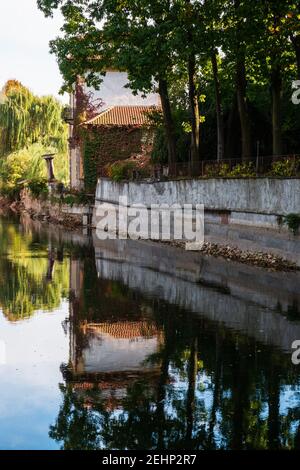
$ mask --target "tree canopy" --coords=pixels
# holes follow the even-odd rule
[[[186,156],[196,163],[199,159],[232,157],[241,155],[247,161],[255,155],[258,140],[263,154],[297,153],[299,146],[299,109],[291,103],[292,82],[300,77],[300,2],[288,0],[263,0],[255,3],[243,0],[85,0],[38,0],[38,7],[49,17],[59,8],[65,18],[61,36],[51,41],[51,51],[56,55],[64,80],[63,90],[70,90],[78,75],[84,76],[88,84],[101,87],[101,78],[107,69],[112,67],[127,71],[132,91],[146,93],[155,89],[161,94],[164,136],[170,164],[181,158],[178,154],[178,125],[181,129],[181,136],[187,133],[190,144],[190,155]],[[262,136],[262,124],[265,131]]]
[[[2,91],[2,99],[0,103],[0,127],[1,131],[0,154],[3,155],[7,153],[19,150],[28,145],[35,143],[39,141],[47,145],[54,145],[61,151],[66,149],[65,127],[61,117],[62,107],[60,103],[52,96],[38,97],[16,80],[10,80],[5,85]]]

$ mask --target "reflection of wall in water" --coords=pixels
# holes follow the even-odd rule
[[[290,355],[292,343],[300,337],[300,321],[291,321],[280,313],[279,302],[287,311],[289,305],[294,302],[296,309],[300,302],[298,273],[274,273],[254,267],[203,256],[198,253],[190,253],[171,247],[164,247],[157,243],[128,240],[111,240],[97,243],[95,251],[98,276],[103,279],[119,281],[133,291],[142,293],[149,298],[158,298],[172,305],[176,305],[187,312],[191,312],[234,330],[239,331],[266,344],[274,345]]]
[[[107,373],[150,370],[154,367],[146,361],[147,359],[158,351],[161,340],[160,334],[153,324],[142,321],[136,322],[122,321],[110,323],[96,324],[86,324],[81,327],[84,334],[88,339],[88,343],[83,349],[80,358],[73,359],[73,363],[76,363],[76,374],[87,373]]]
[[[103,398],[107,406],[115,408],[127,394],[127,388],[136,380],[146,379],[148,384],[156,385],[160,369],[159,362],[154,364],[148,361],[149,357],[159,352],[163,339],[162,333],[157,327],[153,319],[151,307],[146,307],[136,300],[136,308],[132,310],[131,321],[130,316],[130,310],[125,316],[122,308],[118,314],[112,306],[112,312],[103,312],[103,318],[99,320],[99,310],[96,305],[95,311],[87,313],[83,297],[85,268],[84,270],[84,260],[72,259],[70,265],[70,350],[68,380],[77,394],[88,404]],[[117,299],[107,298],[102,307],[109,305],[109,299],[113,307]],[[97,281],[97,277],[92,281],[97,283],[96,288],[100,289],[100,303],[101,301],[101,280]],[[123,306],[128,306],[133,305],[129,303]]]

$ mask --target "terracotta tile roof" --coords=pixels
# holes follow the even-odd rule
[[[85,123],[86,124],[97,126],[105,125],[126,126],[141,126],[149,124],[149,120],[147,116],[149,112],[160,108],[153,106],[114,106],[104,111],[94,118],[90,120]]]
[[[125,322],[105,323],[99,323],[95,324],[91,323],[83,326],[84,331],[87,332],[87,331],[91,332],[93,331],[101,333],[105,333],[115,338],[122,339],[130,339],[142,337],[150,338],[158,335],[158,331],[154,324],[149,323],[145,321],[132,322],[124,321]]]

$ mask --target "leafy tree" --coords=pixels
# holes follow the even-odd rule
[[[0,154],[3,155],[7,153],[19,150],[26,146],[40,141],[46,145],[54,145],[61,151],[66,150],[66,130],[61,117],[62,107],[58,101],[50,96],[40,98],[34,95],[25,87],[19,82],[12,80],[7,82],[2,91],[2,100],[0,104],[0,127],[1,131]]]
[[[51,51],[56,54],[65,82],[64,89],[71,89],[79,74],[83,76],[89,85],[101,86],[101,79],[107,68],[114,67],[128,72],[130,88],[135,92],[147,93],[157,89],[161,97],[165,139],[171,168],[178,156],[177,143],[185,139],[178,138],[178,128],[182,126],[182,137],[188,130],[191,142],[190,160],[196,164],[201,154],[211,158],[216,155],[218,159],[240,153],[243,159],[248,160],[253,156],[256,142],[263,139],[266,150],[272,145],[274,155],[281,153],[283,145],[294,150],[298,146],[294,118],[295,110],[285,105],[282,98],[289,88],[295,72],[299,73],[300,47],[299,40],[299,3],[288,0],[265,0],[255,3],[244,0],[83,0],[38,0],[38,6],[49,16],[59,7],[64,17],[63,35],[51,42]],[[183,120],[179,124],[176,120],[180,108]],[[235,117],[238,112],[239,123]]]
[[[46,177],[46,171],[45,164],[42,159],[42,155],[48,152],[57,153],[55,165],[57,171],[56,176],[63,181],[68,181],[67,134],[67,127],[62,119],[62,106],[53,96],[38,97],[16,80],[10,80],[4,86],[1,94],[0,107],[0,175],[2,190],[14,191],[18,182],[27,178]]]

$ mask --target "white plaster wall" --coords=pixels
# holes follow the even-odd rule
[[[283,215],[300,212],[300,179],[280,179],[261,178],[257,179],[218,179],[196,180],[186,180],[151,183],[116,183],[108,179],[99,179],[96,194],[96,201],[102,201],[118,203],[120,196],[126,196],[129,204],[142,203],[149,207],[153,204],[204,204],[206,210],[223,210],[258,214],[277,215]]]
[[[88,347],[84,349],[83,354],[84,370],[89,373],[104,372],[136,370],[152,368],[145,363],[148,357],[157,352],[158,346],[158,340],[156,337],[152,338],[119,339],[114,338],[106,334],[99,334],[95,333],[89,341]]]
[[[106,74],[101,85],[100,90],[96,90],[87,87],[87,91],[92,91],[95,99],[101,98],[104,103],[103,110],[109,107],[114,106],[139,105],[149,106],[158,105],[160,104],[160,100],[159,95],[154,93],[148,94],[145,99],[141,94],[134,95],[130,89],[125,87],[128,83],[127,72],[109,71]]]

